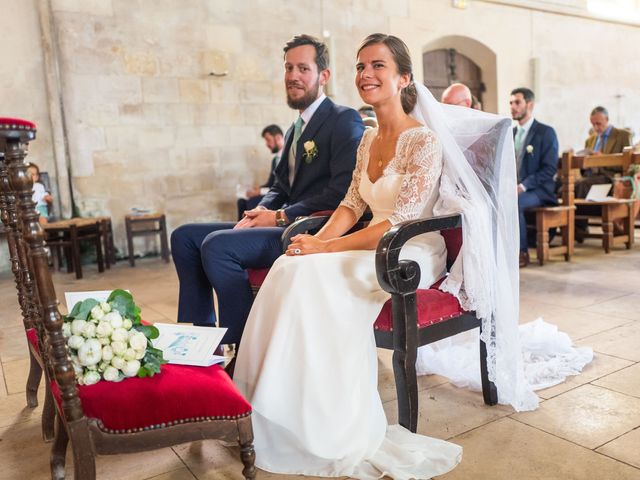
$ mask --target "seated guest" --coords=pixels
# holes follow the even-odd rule
[[[299,35],[286,43],[284,50],[284,82],[288,106],[300,113],[285,135],[282,159],[277,165],[274,184],[255,209],[246,211],[239,223],[225,222],[182,225],[171,234],[172,254],[179,280],[178,322],[214,326],[217,319],[213,306],[213,288],[217,295],[219,324],[229,329],[223,340],[224,344],[239,343],[253,299],[246,269],[269,268],[282,253],[281,237],[285,226],[299,217],[319,211],[335,209],[343,198],[351,181],[356,159],[356,152],[364,130],[361,118],[354,109],[337,105],[323,93],[330,76],[328,48],[323,42],[309,35]]]
[[[472,95],[472,101],[471,108],[474,109],[478,110],[482,110],[482,104],[477,97],[474,96],[476,95]]]
[[[39,220],[40,224],[47,224],[49,221],[49,207],[53,202],[53,198],[49,192],[47,191],[45,185],[40,180],[40,176],[39,167],[33,163],[29,163],[27,171],[31,177],[33,182],[33,190],[32,201],[36,203],[36,209],[40,215]]]
[[[525,267],[529,264],[527,229],[524,212],[530,208],[556,204],[554,175],[557,169],[558,149],[558,141],[554,129],[535,120],[533,114],[535,99],[533,91],[527,88],[518,88],[511,91],[510,104],[512,118],[517,122],[517,126],[513,128],[516,164],[520,236],[520,267]]]
[[[592,125],[592,132],[585,142],[585,149],[588,153],[596,155],[601,154],[611,154],[622,153],[624,147],[631,145],[631,135],[629,131],[622,129],[618,129],[609,123],[609,117],[607,109],[601,106],[597,106],[592,111],[590,117],[590,121]],[[582,178],[576,181],[575,186],[575,194],[576,198],[585,198],[591,186],[597,184],[601,184],[612,183],[612,179],[614,175],[623,173],[620,168],[599,168],[597,169],[589,169],[582,172]]]
[[[273,155],[270,172],[267,182],[263,185],[255,186],[244,192],[246,198],[239,198],[237,202],[238,212],[238,220],[242,219],[245,211],[255,208],[273,185],[275,180],[275,170],[282,153],[284,142],[283,132],[278,125],[272,124],[264,128],[261,134],[265,141],[265,145]]]
[[[456,105],[471,108],[472,104],[472,95],[470,89],[465,85],[461,83],[453,83],[444,91],[441,98],[441,102],[450,105]]]
[[[358,109],[358,113],[359,113],[363,121],[364,127],[373,128],[377,128],[378,124],[374,108],[368,105],[364,105]]]

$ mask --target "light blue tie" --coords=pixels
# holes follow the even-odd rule
[[[525,129],[523,127],[519,126],[518,125],[516,135],[514,143],[516,155],[519,155],[520,151],[521,151],[522,145],[524,138]]]

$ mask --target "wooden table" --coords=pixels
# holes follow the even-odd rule
[[[602,227],[603,233],[590,233],[584,236],[587,238],[602,238],[602,242],[605,253],[609,253],[612,247],[618,245],[625,245],[627,249],[631,249],[634,243],[634,205],[637,200],[631,199],[609,199],[602,201],[588,201],[584,199],[575,199],[576,213],[576,219],[598,220],[594,225],[598,225]],[[616,233],[614,225],[622,225],[621,233]]]

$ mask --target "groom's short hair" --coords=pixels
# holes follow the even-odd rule
[[[316,52],[315,62],[320,72],[328,68],[329,64],[329,51],[327,45],[317,38],[306,34],[301,34],[294,37],[285,44],[284,49],[285,56],[288,51],[294,48],[305,45],[309,45],[313,46]]]

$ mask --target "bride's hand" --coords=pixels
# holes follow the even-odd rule
[[[329,245],[328,241],[321,240],[312,235],[304,234],[299,234],[291,238],[292,241],[285,253],[286,255],[290,256],[309,255],[307,254],[323,253],[328,252]]]

